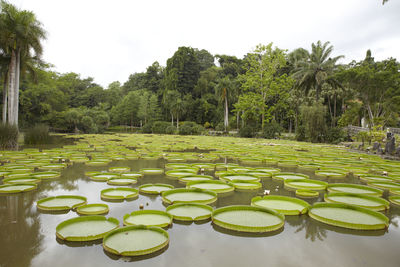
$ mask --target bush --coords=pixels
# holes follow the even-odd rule
[[[280,124],[274,121],[264,125],[264,129],[261,135],[261,137],[268,139],[273,139],[275,138],[282,133],[283,129]]]
[[[152,125],[151,123],[147,123],[142,127],[141,132],[144,133],[148,134],[152,133]]]
[[[326,133],[326,142],[334,144],[337,144],[344,141],[346,137],[345,132],[339,127],[332,127],[334,128],[329,128]]]
[[[12,125],[0,123],[0,149],[4,150],[5,149],[13,149],[17,148],[18,144],[18,136],[19,132],[17,127]]]
[[[296,137],[295,137],[297,141],[304,141],[306,140],[305,131],[305,127],[303,125],[299,125],[296,130]]]
[[[171,124],[165,129],[165,133],[168,134],[176,134],[177,130],[175,126],[172,126]]]
[[[189,121],[189,122],[182,122],[179,128],[179,134],[182,135],[198,135],[202,133],[205,130],[203,126],[197,124]]]
[[[239,135],[240,137],[251,138],[256,136],[257,131],[256,127],[249,125],[247,125],[239,129]]]
[[[80,122],[80,126],[79,128],[85,133],[97,133],[97,127],[92,118],[88,116],[83,116]]]
[[[46,144],[50,143],[51,138],[49,134],[49,127],[46,125],[42,124],[38,124],[33,127],[26,130],[24,138],[24,143],[27,144],[33,145],[40,144]]]
[[[327,128],[325,119],[326,113],[326,107],[319,103],[317,103],[311,106],[304,106],[300,107],[301,114],[302,124],[305,128],[305,136],[307,141],[312,142],[325,142],[326,128]]]
[[[173,127],[170,122],[161,121],[157,121],[153,123],[152,128],[152,133],[159,134],[166,134],[166,129],[170,126],[172,126]]]

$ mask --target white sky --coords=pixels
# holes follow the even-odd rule
[[[311,43],[320,40],[324,42],[329,40],[334,47],[333,56],[345,54],[345,62],[363,59],[368,48],[377,61],[391,57],[400,59],[400,0],[391,0],[382,6],[382,0],[237,0],[44,0],[8,0],[21,9],[33,11],[48,33],[48,37],[44,44],[44,60],[55,65],[55,70],[61,73],[74,72],[81,74],[82,78],[93,77],[95,82],[105,87],[113,81],[125,82],[130,74],[143,71],[156,60],[165,67],[167,59],[182,45],[207,50],[212,54],[221,54],[234,55],[241,58],[258,44],[267,44],[272,41],[279,48],[291,50],[300,47],[310,50]]]

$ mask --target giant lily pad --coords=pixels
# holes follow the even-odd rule
[[[387,189],[385,190],[394,189],[399,189],[400,191],[400,184],[393,182],[368,182],[368,185],[374,187],[382,189]]]
[[[196,203],[209,204],[215,202],[217,199],[217,194],[213,191],[195,188],[184,189],[180,188],[178,189],[174,189],[166,191],[162,193],[162,200],[168,204],[179,203]]]
[[[107,218],[103,216],[95,215],[90,216],[78,217],[66,220],[59,224],[56,228],[56,233],[57,237],[63,240],[72,241],[90,241],[99,239],[103,238],[106,234],[115,229],[118,228],[119,223],[117,219],[113,218]]]
[[[168,206],[166,209],[167,212],[172,215],[174,219],[182,221],[197,221],[209,219],[213,210],[213,208],[209,206],[204,204],[192,203],[178,203]]]
[[[115,200],[132,199],[138,196],[138,190],[133,188],[109,188],[101,191],[101,198],[107,200]]]
[[[328,192],[344,192],[348,193],[365,194],[376,196],[382,196],[383,192],[382,190],[375,188],[367,186],[361,185],[342,183],[336,183],[334,184],[329,184],[327,187]]]
[[[56,171],[48,171],[46,172],[40,172],[32,173],[32,177],[38,178],[39,179],[48,179],[59,178],[61,175],[61,173]]]
[[[339,203],[355,205],[377,211],[384,210],[388,209],[390,205],[388,201],[384,199],[377,197],[364,194],[344,193],[331,193],[329,194],[324,196],[324,200],[329,203]]]
[[[284,215],[293,215],[306,214],[311,206],[306,202],[296,198],[291,197],[272,195],[261,197],[260,196],[254,197],[251,201],[251,205],[261,207],[273,209]]]
[[[327,178],[342,178],[346,177],[347,173],[346,172],[342,172],[338,170],[337,171],[331,170],[316,170],[315,173],[318,177],[319,176]]]
[[[139,191],[140,193],[149,194],[159,194],[165,191],[166,191],[170,190],[174,188],[174,186],[167,184],[162,184],[158,183],[156,184],[146,184],[142,185],[139,187]]]
[[[117,255],[128,256],[136,256],[150,254],[154,252],[158,251],[167,246],[169,242],[169,236],[167,232],[161,228],[157,227],[140,225],[136,225],[132,226],[128,226],[117,229],[111,232],[104,237],[103,242],[103,246],[105,250],[109,252]]]
[[[85,204],[87,200],[86,197],[74,195],[62,195],[58,196],[50,197],[42,199],[41,199],[37,201],[37,205],[38,209],[48,211],[61,211],[73,209]]]
[[[319,196],[319,192],[313,190],[305,189],[297,189],[295,192],[296,196],[308,198],[317,197]]]
[[[108,173],[104,172],[104,173],[97,174],[90,176],[90,180],[91,179],[95,181],[107,181],[112,178],[118,178],[119,176],[119,174],[113,173]]]
[[[212,216],[212,221],[217,225],[224,228],[236,231],[247,232],[267,232],[277,230],[284,226],[284,215],[280,214],[273,210],[265,208],[251,206],[239,205],[237,206],[228,206],[217,209],[213,211]]]
[[[208,181],[213,179],[213,177],[208,175],[187,175],[189,176],[184,176],[179,178],[179,181],[185,183],[193,181]]]
[[[221,180],[230,181],[235,180],[250,181],[259,182],[260,180],[260,178],[256,176],[248,174],[242,173],[239,173],[235,174],[226,174],[222,175],[219,177]]]
[[[16,184],[10,184],[0,185],[0,195],[2,194],[17,193],[29,191],[33,190],[37,188],[37,184],[33,183],[18,183]]]
[[[336,226],[352,229],[363,230],[375,230],[384,229],[388,227],[389,223],[389,219],[384,215],[378,212],[363,208],[353,205],[334,203],[315,203],[312,207],[309,212],[309,216],[321,222]]]
[[[135,184],[137,183],[137,179],[135,178],[115,177],[113,178],[109,178],[111,179],[107,180],[107,184],[112,185],[126,185]]]
[[[400,196],[398,195],[394,196],[389,196],[389,201],[394,204],[398,206],[400,206]]]
[[[4,178],[3,180],[3,184],[12,184],[29,183],[36,183],[36,184],[41,182],[41,180],[37,178],[31,177],[22,177],[18,178]]]
[[[78,214],[85,215],[96,215],[108,213],[109,209],[107,204],[86,204],[88,205],[79,206],[76,211]]]
[[[272,175],[272,178],[277,180],[298,179],[309,179],[309,176],[304,174],[298,173],[283,172]]]
[[[235,179],[231,181],[231,184],[234,186],[235,190],[240,190],[238,191],[247,190],[257,190],[261,188],[262,186],[262,184],[261,183],[256,181],[240,180]]]
[[[166,212],[165,211],[153,210],[137,210],[139,211],[135,211],[130,214],[126,214],[124,217],[123,221],[124,225],[144,225],[149,226],[166,227],[172,224],[172,216]]]
[[[284,182],[284,184],[285,188],[296,189],[302,189],[321,190],[325,190],[326,186],[327,188],[328,183],[321,181],[317,180],[305,179],[286,179]]]
[[[219,180],[206,180],[204,181],[192,181],[187,183],[187,187],[190,188],[197,188],[209,190],[213,191],[217,193],[225,193],[229,192],[234,191],[234,187],[231,183],[227,183],[223,181]]]

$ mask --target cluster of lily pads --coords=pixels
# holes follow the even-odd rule
[[[60,177],[62,169],[76,163],[92,166],[106,166],[113,161],[134,160],[140,159],[165,161],[165,168],[147,168],[133,171],[128,167],[110,167],[107,172],[91,171],[84,174],[94,182],[106,182],[110,187],[99,192],[101,199],[108,201],[112,200],[135,199],[139,194],[160,194],[163,202],[169,206],[164,210],[138,210],[124,216],[123,221],[124,227],[120,228],[118,219],[101,216],[109,211],[108,205],[101,203],[87,204],[85,196],[52,196],[37,201],[37,209],[46,211],[67,210],[72,209],[82,216],[73,218],[60,223],[56,230],[57,238],[70,241],[85,241],[103,239],[103,248],[111,253],[131,256],[149,254],[168,246],[169,236],[166,230],[174,221],[199,221],[211,219],[215,225],[234,231],[262,233],[279,230],[284,226],[285,216],[308,214],[313,219],[336,226],[359,230],[372,230],[387,229],[390,220],[381,212],[390,208],[390,202],[394,205],[400,205],[400,163],[382,159],[374,155],[354,153],[342,147],[283,141],[268,142],[264,140],[196,136],[120,135],[81,135],[78,143],[61,148],[41,151],[34,149],[1,153],[2,164],[0,173],[4,178],[0,189],[0,195],[36,190],[42,180]],[[256,192],[249,205],[233,205],[214,209],[211,205],[219,199],[243,190]],[[263,181],[267,179],[280,180],[285,189],[295,192],[296,197],[274,195],[272,188],[263,188]],[[162,175],[166,183],[144,184],[135,188],[138,179],[145,179],[150,175]],[[310,205],[306,199],[319,197],[324,192],[324,201]],[[182,187],[176,188],[168,183],[170,179],[179,181]],[[281,168],[291,168],[297,172],[282,172]],[[319,180],[309,178],[312,172]],[[351,183],[352,179],[357,179],[358,184]]]

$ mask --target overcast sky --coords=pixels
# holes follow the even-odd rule
[[[93,77],[96,83],[106,87],[113,81],[125,82],[132,73],[145,71],[155,60],[165,67],[167,59],[182,45],[207,50],[212,54],[223,54],[234,55],[241,58],[258,44],[267,44],[271,42],[280,48],[291,50],[300,47],[310,50],[311,43],[320,40],[324,42],[329,40],[334,47],[333,56],[344,55],[344,62],[362,59],[369,48],[377,61],[391,57],[400,58],[400,0],[391,0],[382,6],[382,0],[241,0],[107,0],[8,0],[21,9],[34,11],[49,35],[44,44],[44,60],[54,65],[57,73],[74,72],[81,74],[82,78]]]

